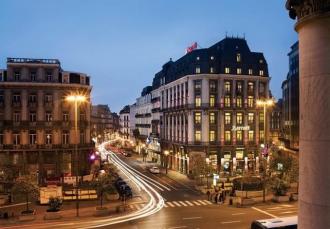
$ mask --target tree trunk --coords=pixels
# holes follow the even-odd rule
[[[103,192],[101,192],[100,199],[100,203],[102,209],[103,206]]]
[[[29,200],[28,193],[26,193],[26,210],[28,213],[29,209],[29,203],[28,205]]]

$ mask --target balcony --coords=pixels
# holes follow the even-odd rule
[[[28,106],[30,109],[33,108],[35,108],[33,109],[37,108],[37,102],[30,102],[29,101]]]
[[[13,101],[12,104],[12,106],[17,108],[21,107],[21,102],[19,101]]]

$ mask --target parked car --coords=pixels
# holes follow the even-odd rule
[[[160,173],[160,169],[158,167],[154,166],[155,167],[151,167],[149,170],[151,173],[155,174],[159,174]]]
[[[131,188],[127,185],[122,185],[120,188],[119,192],[121,196],[125,196],[125,198],[132,198],[133,196]]]
[[[116,186],[117,190],[120,190],[120,187],[124,185],[128,185],[127,184],[125,181],[121,180],[115,183],[115,188]]]

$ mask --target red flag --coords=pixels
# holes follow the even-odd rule
[[[194,42],[192,45],[186,48],[186,54],[190,52],[191,52],[197,48],[197,42]]]

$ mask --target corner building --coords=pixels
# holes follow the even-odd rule
[[[33,174],[38,174],[39,182],[43,182],[47,178],[51,178],[58,177],[64,174],[75,174],[77,163],[74,152],[75,146],[74,104],[65,101],[66,96],[73,93],[79,93],[84,95],[89,99],[91,90],[90,81],[90,77],[82,73],[64,71],[61,67],[59,60],[50,59],[7,58],[7,69],[3,70],[0,79],[0,164],[8,159],[12,163],[18,166],[22,172],[29,172]],[[78,106],[78,151],[81,174],[88,173],[89,167],[88,160],[88,156],[93,147],[90,136],[90,118],[91,107],[89,101]]]
[[[156,74],[153,81],[153,90],[160,89],[161,129],[161,142],[162,152],[169,150],[168,166],[185,174],[191,174],[198,160],[208,157],[212,166],[220,173],[233,174],[241,174],[245,172],[258,170],[259,152],[260,144],[265,138],[263,109],[256,106],[256,99],[269,98],[269,79],[267,63],[262,53],[256,52],[251,52],[245,39],[228,37],[208,48],[194,50],[174,62],[171,60],[164,65],[161,71]]]

